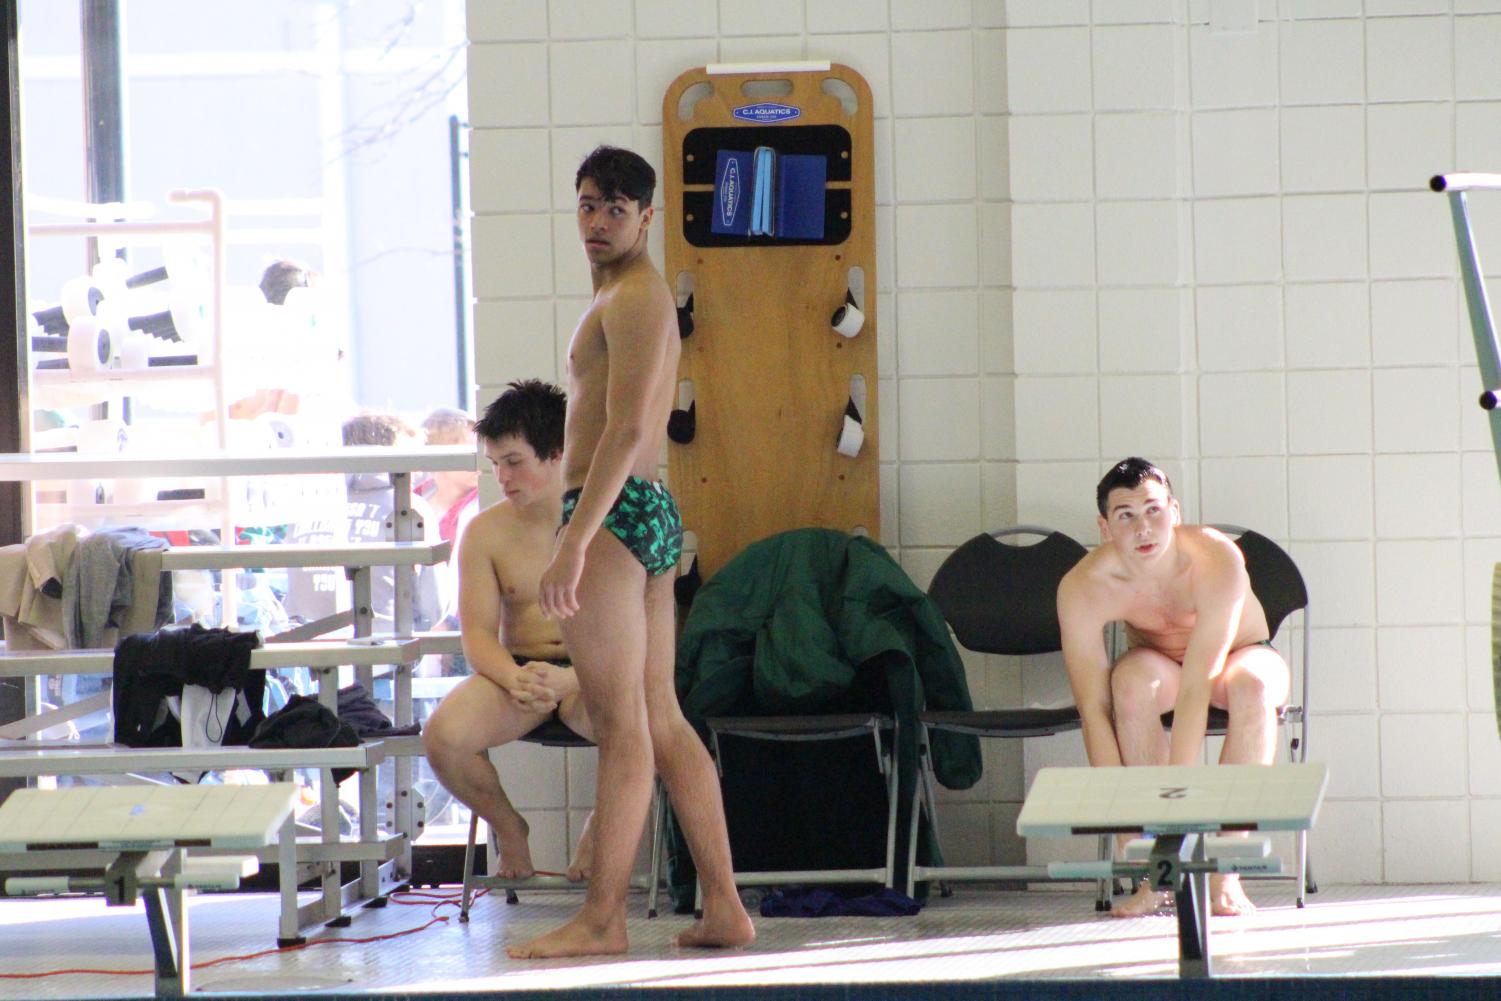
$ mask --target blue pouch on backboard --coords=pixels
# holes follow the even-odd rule
[[[748,234],[753,186],[752,154],[747,151],[718,150],[716,158],[714,197],[711,231],[716,234],[744,236]]]

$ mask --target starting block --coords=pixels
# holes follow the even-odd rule
[[[1147,835],[1128,844],[1124,861],[1056,862],[1046,867],[1053,878],[1148,878],[1157,890],[1174,893],[1180,941],[1180,975],[1187,978],[1212,976],[1208,930],[1208,874],[1274,874],[1281,871],[1280,860],[1270,856],[1270,844],[1265,838],[1212,836],[1225,833],[1307,830],[1313,826],[1327,783],[1327,767],[1319,762],[1268,766],[1234,765],[1109,768],[1046,768],[1039,770],[1018,817],[1017,830],[1023,838],[1132,833]]]
[[[2,883],[6,896],[85,892],[102,894],[109,906],[131,906],[143,899],[154,953],[156,996],[183,996],[191,992],[187,910],[183,894],[187,889],[235,889],[242,877],[258,871],[256,856],[186,857],[189,849],[256,850],[270,844],[291,821],[298,788],[289,782],[254,786],[218,785],[71,787],[52,790],[24,789],[14,792],[0,807],[0,854],[89,850],[112,854],[102,876],[69,876],[9,877]]]

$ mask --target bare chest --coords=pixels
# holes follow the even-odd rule
[[[1173,634],[1191,631],[1197,619],[1197,609],[1190,586],[1186,580],[1133,588],[1124,598],[1121,618],[1137,631],[1158,634]]]
[[[580,319],[569,341],[567,360],[568,373],[571,389],[576,388],[582,383],[591,385],[607,371],[607,353],[601,314],[601,305],[597,300],[588,308]]]
[[[553,531],[530,527],[526,532],[517,536],[513,545],[509,545],[492,560],[504,605],[509,610],[537,604],[540,579],[552,553]]]

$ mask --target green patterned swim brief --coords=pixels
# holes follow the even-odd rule
[[[603,526],[620,540],[651,576],[658,576],[674,568],[682,554],[682,523],[676,503],[663,483],[631,475],[625,482],[620,493],[604,519]],[[565,526],[571,519],[582,490],[574,487],[563,494],[562,521]]]

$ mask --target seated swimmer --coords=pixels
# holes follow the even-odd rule
[[[1146,459],[1131,457],[1113,466],[1096,488],[1101,542],[1062,579],[1057,600],[1065,663],[1082,720],[1086,751],[1091,766],[1200,764],[1210,705],[1229,711],[1229,726],[1219,763],[1269,764],[1273,761],[1277,710],[1289,695],[1290,670],[1270,644],[1266,615],[1250,587],[1241,552],[1230,538],[1205,525],[1184,525],[1168,476]],[[1241,914],[1254,909],[1235,875],[1212,876],[1209,899],[1214,914]],[[1171,901],[1144,882],[1132,898],[1111,911],[1125,917],[1155,912]],[[1105,625],[1123,620],[1130,649],[1112,665],[1101,637]],[[1160,719],[1169,709],[1175,713],[1170,738]]]
[[[561,476],[565,398],[561,389],[538,380],[515,382],[489,406],[474,428],[505,498],[475,516],[461,538],[459,554],[459,615],[464,656],[475,673],[449,692],[427,722],[422,735],[427,757],[442,784],[489,823],[499,843],[499,875],[517,879],[534,874],[526,821],[509,801],[485,752],[519,738],[554,717],[583,737],[594,739],[556,620],[544,619],[538,605],[538,584],[552,553],[561,514],[563,487]],[[577,881],[588,877],[592,859],[592,837],[587,823],[568,877]]]

